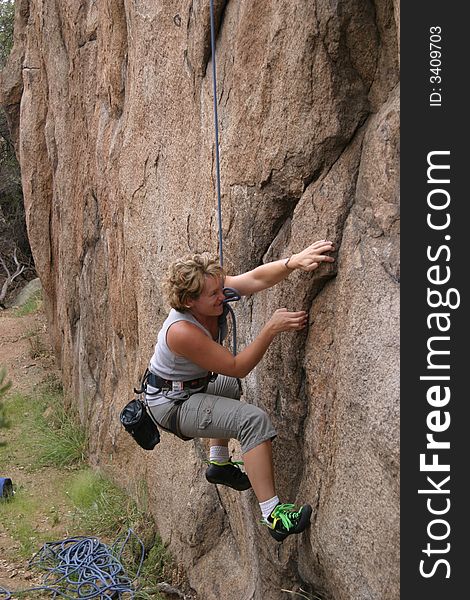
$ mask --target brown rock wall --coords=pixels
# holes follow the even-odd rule
[[[161,297],[161,275],[170,259],[188,251],[217,250],[217,228],[209,12],[209,1],[102,0],[21,0],[18,5],[14,52],[0,82],[2,98],[17,136],[31,245],[46,294],[49,318],[67,392],[90,427],[93,462],[107,468],[139,498],[143,495],[164,539],[185,566],[191,583],[204,600],[275,600],[287,597],[280,589],[322,590],[326,599],[398,599],[398,349],[399,215],[397,3],[390,0],[328,2],[216,1],[218,90],[225,262],[234,273],[300,249],[323,236],[337,243],[337,262],[310,274],[296,273],[276,288],[242,301],[237,308],[240,347],[249,342],[276,307],[309,310],[309,333],[280,337],[244,384],[245,399],[268,409],[279,432],[274,453],[281,497],[294,501],[311,500],[316,509],[310,532],[278,547],[256,524],[259,509],[250,491],[240,495],[205,484],[205,442],[183,442],[166,435],[153,454],[139,450],[121,429],[117,418],[146,364],[167,309]],[[222,558],[231,568],[215,569]]]

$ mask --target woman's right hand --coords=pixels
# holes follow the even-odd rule
[[[305,311],[299,311],[295,312],[289,311],[285,308],[282,308],[275,311],[267,323],[266,326],[272,334],[276,335],[278,333],[289,331],[298,331],[304,329],[307,324],[308,318],[308,313]]]
[[[177,321],[168,328],[167,335],[167,343],[171,351],[178,356],[185,358],[204,369],[233,377],[243,378],[257,365],[278,333],[290,331],[299,331],[305,328],[308,318],[307,312],[303,311],[294,312],[288,311],[285,307],[275,311],[256,338],[240,352],[235,356],[225,347],[211,339],[207,334],[194,324],[186,321]]]

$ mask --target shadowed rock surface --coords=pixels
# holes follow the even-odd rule
[[[17,0],[15,46],[1,78],[2,103],[8,114],[21,166],[29,234],[36,267],[45,291],[48,317],[67,392],[90,429],[92,461],[107,469],[137,497],[145,498],[164,540],[186,569],[190,583],[203,600],[279,600],[293,596],[282,591],[303,589],[333,600],[396,600],[399,596],[399,362],[399,108],[397,22],[400,5],[391,1],[217,1],[217,59],[225,265],[232,274],[292,253],[323,237],[337,244],[336,262],[310,274],[294,272],[284,283],[237,304],[239,348],[250,342],[276,307],[310,311],[308,333],[279,336],[255,371],[244,381],[244,399],[268,410],[279,433],[274,450],[280,497],[290,501],[309,501],[316,507],[309,531],[278,546],[257,523],[259,510],[254,495],[209,486],[204,479],[206,445],[203,441],[183,442],[165,434],[153,454],[141,451],[119,425],[119,413],[148,363],[159,327],[168,312],[161,294],[161,278],[170,260],[189,251],[218,251],[209,13],[209,0],[177,1],[134,0]]]

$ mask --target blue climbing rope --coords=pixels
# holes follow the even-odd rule
[[[216,59],[214,5],[213,0],[210,0],[210,15],[211,37],[212,66],[213,84],[213,104],[215,137],[216,165],[216,171],[218,218],[219,257],[221,266],[223,267],[223,247],[222,224],[221,189],[220,178],[219,136],[218,121],[217,96]],[[236,321],[235,314],[232,308],[226,304],[232,320],[233,330],[233,354],[237,355],[236,326]],[[226,296],[224,303],[240,300],[240,296],[238,292],[232,288],[224,288],[224,292]]]
[[[214,114],[215,136],[216,168],[217,191],[218,209],[218,221],[219,227],[218,231],[219,243],[219,254],[221,267],[223,264],[223,250],[222,227],[222,219],[220,173],[219,142],[218,120],[217,101],[216,66],[215,37],[215,32],[214,9],[213,0],[210,0],[210,14],[211,36],[212,67],[213,81],[213,108]]]
[[[130,529],[109,546],[92,537],[83,537],[69,538],[62,541],[46,543],[31,559],[29,565],[46,572],[41,585],[24,590],[10,591],[0,586],[0,599],[9,600],[15,596],[34,591],[49,591],[53,599],[60,598],[71,600],[79,598],[83,600],[121,598],[126,594],[125,598],[135,598],[136,591],[134,584],[140,573],[144,558],[145,550],[143,541]],[[132,579],[127,573],[122,561],[123,554],[126,548],[135,539],[140,549],[140,559],[136,574]]]

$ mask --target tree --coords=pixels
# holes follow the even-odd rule
[[[0,305],[5,299],[6,292],[13,295],[18,287],[22,287],[25,281],[35,276],[30,248],[26,230],[20,168],[17,161],[5,113],[0,106],[0,297]],[[15,0],[0,0],[0,70],[4,67],[13,45]],[[20,263],[26,267],[20,273],[17,268]]]
[[[14,17],[15,5],[14,0],[0,0],[0,70],[4,66],[13,45],[13,37]]]

